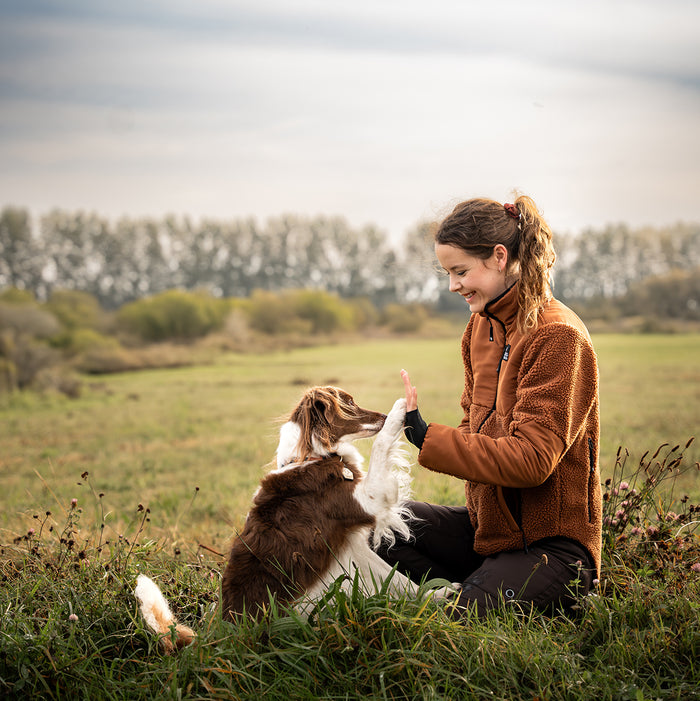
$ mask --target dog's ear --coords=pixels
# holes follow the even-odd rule
[[[335,407],[335,403],[330,396],[324,393],[317,393],[317,394],[313,401],[313,409],[314,415],[319,425],[329,424],[336,412]]]
[[[299,448],[300,456],[305,458],[312,450],[312,443],[313,437],[326,448],[330,448],[330,424],[335,411],[335,403],[333,397],[327,392],[319,388],[314,388],[306,393],[293,413],[290,419],[300,427],[300,441]]]

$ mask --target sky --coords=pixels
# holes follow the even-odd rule
[[[0,206],[26,206],[36,218],[53,208],[92,211],[108,218],[177,215],[200,219],[266,218],[283,214],[344,216],[353,227],[373,224],[397,239],[420,221],[445,216],[457,202],[477,195],[512,202],[514,190],[532,196],[555,232],[572,233],[622,222],[634,227],[700,220],[700,3],[695,0],[528,0],[356,0],[344,3],[315,0],[4,0],[0,4]]]

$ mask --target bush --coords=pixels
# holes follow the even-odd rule
[[[406,305],[390,304],[384,309],[382,317],[383,324],[389,328],[389,330],[395,333],[412,333],[420,330],[427,317],[427,313],[424,306],[420,304],[410,304]]]
[[[340,331],[356,329],[355,322],[360,317],[353,304],[343,301],[336,295],[320,290],[298,290],[286,291],[279,294],[256,289],[245,307],[251,329],[270,335],[293,334],[327,334]]]
[[[100,322],[101,309],[97,300],[90,294],[76,290],[54,290],[44,307],[57,318],[65,329],[70,330],[81,328],[96,328]]]
[[[10,331],[13,337],[25,336],[42,339],[47,339],[59,333],[60,325],[56,318],[49,312],[39,308],[35,303],[29,303],[11,304],[0,302],[0,333]]]
[[[202,337],[215,330],[221,329],[228,310],[226,302],[216,299],[205,293],[192,293],[179,290],[172,290],[155,296],[130,303],[121,308],[117,315],[117,322],[120,330],[136,336],[144,341],[153,342],[168,340],[190,340]]]
[[[59,359],[59,355],[55,350],[25,334],[17,335],[9,331],[0,331],[0,359],[4,361],[0,367],[1,378],[0,382],[0,390],[4,387],[8,390],[17,389],[23,389],[31,386],[39,373],[43,370],[57,363]]]
[[[310,322],[310,329],[312,333],[329,333],[341,330],[348,330],[352,329],[353,315],[351,307],[337,296],[323,291],[300,290],[289,294],[293,310],[297,317]]]

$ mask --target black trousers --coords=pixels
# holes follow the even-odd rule
[[[383,559],[417,583],[424,579],[442,578],[462,586],[448,608],[457,619],[470,607],[480,616],[484,616],[491,610],[504,604],[520,603],[533,606],[542,612],[569,608],[582,596],[589,592],[595,573],[593,562],[587,550],[580,544],[567,538],[555,537],[533,543],[526,550],[508,551],[485,557],[474,552],[474,531],[466,508],[435,505],[422,502],[411,502],[409,506],[415,517],[411,522],[412,538],[408,541],[398,536],[395,544],[389,548],[384,542],[378,552]]]

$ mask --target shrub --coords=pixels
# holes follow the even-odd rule
[[[341,331],[350,331],[359,328],[361,324],[366,324],[371,317],[370,312],[365,305],[340,299],[337,295],[320,290],[292,290],[276,293],[257,289],[241,308],[247,315],[250,328],[268,335],[296,334],[305,335],[328,334]]]
[[[35,303],[6,303],[0,302],[0,332],[11,332],[13,337],[23,336],[43,339],[47,339],[59,333],[60,329],[59,322],[51,313],[40,308]]]
[[[88,293],[76,290],[54,290],[44,307],[58,319],[63,327],[69,331],[80,328],[96,328],[99,322],[101,314],[101,309],[97,299]]]
[[[390,304],[385,307],[382,316],[383,324],[389,328],[389,330],[395,333],[411,333],[420,330],[427,317],[427,313],[424,306],[420,304],[410,304],[404,305]]]
[[[117,322],[120,330],[132,334],[145,341],[154,342],[166,340],[190,340],[202,337],[208,333],[222,327],[228,308],[224,301],[216,299],[205,293],[192,293],[179,290],[171,290],[155,296],[136,301],[122,307],[117,314]]]
[[[298,318],[309,321],[311,333],[329,333],[341,330],[348,330],[352,329],[353,313],[351,307],[336,295],[319,290],[299,290],[289,294],[292,309]]]

